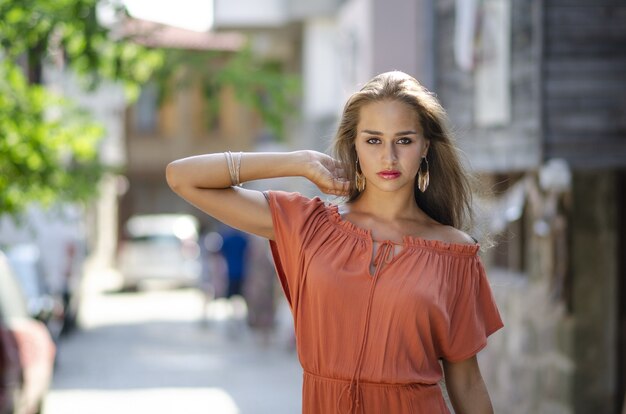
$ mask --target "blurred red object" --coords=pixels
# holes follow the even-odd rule
[[[13,333],[4,326],[0,325],[0,414],[13,414],[19,397],[18,396],[21,389],[21,377],[22,367],[20,363],[18,346]]]
[[[13,414],[36,414],[41,412],[42,405],[52,379],[54,360],[56,349],[49,332],[43,323],[32,318],[28,314],[24,297],[4,255],[0,252],[0,328],[4,333],[0,338],[6,357],[7,364],[0,366],[3,370],[0,374],[0,378],[6,379],[7,385],[14,388],[7,388],[7,412],[11,413],[9,406],[13,405]],[[21,371],[18,380],[18,389],[14,389],[16,365]],[[17,354],[18,364],[15,364],[15,354]]]

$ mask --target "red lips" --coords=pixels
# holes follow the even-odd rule
[[[381,171],[377,173],[377,175],[384,179],[389,179],[389,180],[398,178],[401,174],[399,171],[393,170],[384,170],[386,171]]]

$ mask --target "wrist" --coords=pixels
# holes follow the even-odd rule
[[[308,178],[311,170],[312,160],[312,151],[308,150],[299,150],[292,152],[294,165],[294,176],[298,176]]]

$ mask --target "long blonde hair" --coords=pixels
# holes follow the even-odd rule
[[[405,103],[414,109],[418,115],[425,136],[430,142],[427,158],[429,164],[430,184],[427,190],[423,193],[417,188],[417,179],[414,192],[417,205],[432,218],[441,223],[460,229],[468,229],[472,220],[470,176],[466,173],[460,161],[459,152],[453,142],[453,138],[448,126],[447,114],[434,95],[410,75],[396,70],[378,75],[365,84],[362,89],[351,96],[345,105],[338,129],[333,142],[333,154],[341,163],[348,177],[355,177],[357,156],[354,144],[361,107],[368,103],[385,100],[393,100]],[[360,194],[355,185],[355,180],[351,179],[347,203],[354,202]]]

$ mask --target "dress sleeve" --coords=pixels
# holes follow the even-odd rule
[[[469,263],[459,268],[460,273],[451,275],[452,280],[448,305],[449,319],[449,325],[439,342],[440,357],[451,362],[456,362],[464,360],[473,356],[486,346],[488,336],[500,329],[503,325],[485,270],[480,258],[477,256],[470,259]]]
[[[296,308],[298,303],[300,288],[305,277],[305,253],[307,246],[314,235],[317,224],[324,213],[324,203],[318,198],[310,199],[297,193],[290,193],[279,191],[268,191],[264,193],[269,203],[274,229],[274,240],[270,240],[270,246],[276,269],[282,288],[292,310]]]

